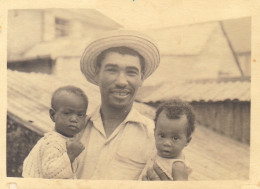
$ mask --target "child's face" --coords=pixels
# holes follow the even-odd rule
[[[186,115],[182,115],[179,119],[168,119],[164,111],[162,112],[161,112],[157,120],[155,132],[155,139],[157,151],[158,155],[165,158],[178,158],[178,157],[181,153],[184,147],[188,144],[190,140],[191,139],[187,137],[187,133],[188,121]]]
[[[55,130],[61,134],[68,137],[72,137],[76,134],[80,132],[84,126],[85,122],[87,105],[85,101],[80,97],[74,94],[66,92],[65,92],[60,95],[55,104],[55,110],[51,109],[50,111],[50,115],[52,119],[55,124]]]

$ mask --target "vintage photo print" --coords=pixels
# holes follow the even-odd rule
[[[30,182],[32,187],[40,183],[39,187],[45,187],[47,183],[70,188],[100,187],[114,181],[115,186],[121,183],[129,187],[138,187],[173,186],[177,187],[204,186],[211,188],[222,186],[226,188],[245,185],[252,180],[252,161],[256,156],[252,149],[256,150],[252,132],[257,121],[251,117],[256,114],[253,103],[257,93],[253,56],[254,33],[252,26],[255,21],[253,15],[249,13],[245,14],[233,13],[233,16],[218,16],[207,19],[207,14],[203,14],[203,19],[198,17],[193,20],[186,15],[181,22],[177,7],[191,8],[180,3],[169,3],[176,12],[158,14],[167,4],[154,7],[149,3],[150,16],[145,16],[141,12],[141,2],[132,1],[132,6],[138,5],[134,8],[124,8],[116,14],[113,7],[122,3],[106,4],[111,11],[107,10],[98,3],[93,3],[83,8],[66,7],[62,8],[40,7],[28,8],[16,6],[7,9],[6,62],[5,78],[1,79],[6,83],[5,131],[4,129],[5,143],[4,176],[7,182],[20,183],[21,188]],[[123,11],[127,11],[134,17],[130,20]],[[139,15],[140,21],[134,21]],[[135,183],[128,182],[135,179]],[[119,12],[123,17],[118,17]]]

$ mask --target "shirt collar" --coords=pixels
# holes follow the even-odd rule
[[[126,124],[127,122],[131,122],[140,123],[145,125],[146,123],[144,119],[142,114],[140,114],[133,106],[132,108],[125,119],[122,123],[122,124]],[[95,122],[96,121],[101,120],[102,122],[100,111],[100,105],[91,115],[91,121]]]

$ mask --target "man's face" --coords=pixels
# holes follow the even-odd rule
[[[115,52],[108,52],[102,62],[97,76],[98,78],[99,84],[102,100],[102,104],[107,105],[114,108],[127,108],[132,106],[134,99],[139,87],[142,85],[141,70],[140,60],[138,56],[136,56],[125,54],[123,55],[119,53]]]

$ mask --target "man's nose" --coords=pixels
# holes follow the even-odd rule
[[[116,85],[122,87],[124,87],[128,84],[126,76],[123,72],[120,72],[118,75],[117,79],[116,80]]]

